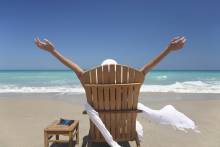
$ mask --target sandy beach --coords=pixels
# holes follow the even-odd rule
[[[71,94],[67,95],[55,94],[0,94],[0,114],[1,118],[0,125],[0,147],[43,147],[43,129],[54,120],[61,118],[67,118],[78,119],[80,122],[80,146],[82,146],[83,138],[88,134],[89,124],[88,116],[82,114],[83,108],[83,101],[85,101],[85,96],[82,94]],[[177,131],[170,126],[164,126],[153,123],[147,119],[141,113],[138,117],[138,119],[144,127],[144,137],[141,143],[142,146],[161,147],[220,147],[220,114],[220,103],[219,94],[188,94],[166,93],[142,93],[140,97],[141,102],[154,109],[159,109],[168,104],[172,104],[180,111],[184,113],[195,121],[198,126],[201,133],[195,133],[191,131],[185,133],[181,131]],[[130,142],[130,146],[135,146],[135,142]]]
[[[15,0],[0,0],[0,14],[1,18],[0,29],[0,147],[45,147],[52,142],[64,142],[65,137],[67,144],[53,144],[48,147],[70,147],[72,143],[69,138],[77,136],[77,141],[74,140],[73,146],[87,147],[88,133],[91,137],[91,141],[103,141],[98,131],[91,124],[89,117],[85,112],[86,94],[90,104],[100,113],[100,117],[115,140],[135,139],[137,141],[119,142],[122,147],[135,147],[139,144],[137,136],[142,135],[142,128],[135,121],[137,112],[137,120],[143,125],[143,137],[140,141],[141,147],[220,147],[220,39],[220,1],[195,1],[191,0],[175,1],[167,1],[161,0],[157,1],[111,0],[107,1],[101,0],[89,1],[73,0],[66,1],[32,0],[21,1]],[[87,111],[96,126],[102,131],[103,126],[94,111],[87,105]],[[105,129],[102,133],[111,145],[115,147],[115,142],[108,138],[109,134]],[[91,147],[109,147],[108,143],[93,143]],[[137,107],[145,113],[135,110],[137,102],[143,103],[147,108],[140,104]],[[62,125],[70,125],[70,127],[62,126],[55,127],[55,121]],[[79,132],[77,122],[60,119],[79,120]],[[134,132],[135,122],[138,132]],[[52,139],[47,142],[43,138]]]

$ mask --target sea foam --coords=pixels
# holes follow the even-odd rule
[[[141,88],[141,92],[163,92],[182,93],[220,93],[220,81],[207,82],[199,81],[188,81],[184,82],[177,82],[172,84],[162,85],[151,85],[143,84]],[[0,93],[77,93],[75,94],[86,93],[81,85],[65,86],[44,86],[40,87],[28,86],[5,85],[0,85]]]
[[[220,93],[220,84],[216,84],[215,82],[211,83],[208,83],[200,81],[188,81],[184,82],[177,82],[172,84],[166,85],[143,85],[141,88],[141,92],[166,92],[183,93]]]

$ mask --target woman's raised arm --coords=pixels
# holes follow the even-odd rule
[[[184,45],[186,41],[187,40],[183,37],[178,37],[174,38],[169,44],[168,47],[163,50],[160,54],[148,63],[144,65],[141,69],[141,73],[142,71],[145,75],[147,73],[155,66],[167,55],[172,51],[174,51],[182,48]]]
[[[39,39],[40,38],[35,38],[35,44],[40,48],[44,50],[49,52],[58,59],[65,65],[71,69],[75,72],[79,79],[81,79],[81,77],[84,72],[77,64],[66,58],[62,55],[56,50],[55,50],[54,46],[49,40],[45,39],[44,38],[44,42]]]

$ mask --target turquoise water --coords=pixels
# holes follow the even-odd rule
[[[180,82],[195,81],[200,81],[208,83],[219,82],[220,80],[220,71],[215,71],[195,70],[172,70],[174,71],[170,70],[160,70],[156,71],[153,71],[148,74],[145,78],[145,83],[148,84],[172,84],[176,82]]]
[[[0,93],[14,92],[27,93],[44,93],[51,92],[74,93],[80,93],[85,92],[81,86],[79,81],[76,76],[72,71],[66,70],[51,70],[45,71],[17,70],[13,70],[11,71],[0,71]],[[220,71],[191,71],[183,70],[179,71],[167,70],[154,70],[147,74],[143,85],[141,91],[144,92],[165,92],[198,93],[220,93]]]

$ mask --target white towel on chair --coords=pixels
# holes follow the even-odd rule
[[[191,129],[196,132],[199,132],[199,130],[197,130],[197,126],[195,125],[194,121],[193,121],[185,115],[177,110],[171,105],[168,105],[159,110],[153,110],[140,103],[138,103],[138,109],[143,111],[144,114],[149,118],[155,122],[160,124],[171,125],[177,129],[182,131],[187,132],[186,129]]]
[[[138,109],[143,111],[144,114],[152,120],[157,123],[162,124],[168,124],[173,126],[180,130],[187,132],[186,131],[185,129],[191,129],[195,131],[195,132],[199,132],[196,128],[195,123],[189,118],[182,113],[176,110],[172,105],[168,105],[159,110],[153,110],[147,107],[140,103],[138,103]],[[106,142],[112,147],[120,147],[120,145],[116,142],[114,141],[112,136],[108,130],[106,128],[104,124],[100,118],[98,112],[96,112],[87,102],[85,105],[85,108],[90,119],[95,125],[99,130],[103,136]],[[143,128],[141,124],[137,121],[136,122],[136,130],[140,141],[143,136]]]
[[[120,145],[112,139],[114,138],[112,136],[110,133],[106,128],[104,124],[100,118],[98,112],[96,112],[87,102],[85,105],[85,110],[86,108],[87,114],[88,114],[90,119],[95,125],[99,130],[103,136],[106,142],[112,147],[120,147]]]

